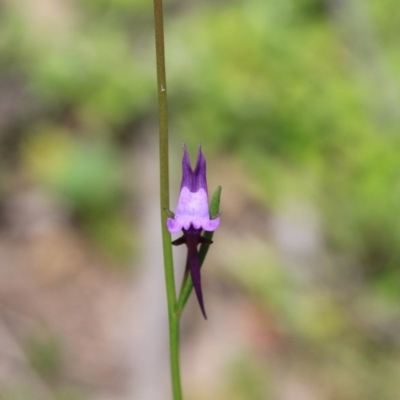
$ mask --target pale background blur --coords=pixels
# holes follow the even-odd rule
[[[397,0],[238,0],[226,1],[170,0],[165,2],[167,67],[170,118],[171,208],[175,207],[180,182],[181,142],[185,140],[194,163],[199,142],[207,158],[209,189],[222,185],[222,222],[203,269],[204,296],[209,320],[204,322],[195,299],[191,299],[182,319],[182,371],[185,400],[394,400],[400,397],[400,10]],[[161,252],[158,201],[157,107],[152,0],[0,0],[0,400],[170,400],[165,298]],[[182,252],[176,254],[177,280],[181,280]]]

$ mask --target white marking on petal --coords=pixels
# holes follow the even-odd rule
[[[172,233],[176,233],[183,229],[189,229],[191,225],[196,229],[200,229],[201,228],[207,231],[214,231],[219,225],[219,218],[211,220],[209,214],[208,198],[207,193],[204,189],[200,189],[196,192],[191,192],[188,187],[183,187],[179,197],[176,213],[174,219],[168,218],[167,223],[168,230]]]

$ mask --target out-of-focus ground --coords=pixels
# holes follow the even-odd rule
[[[190,299],[182,319],[182,374],[185,400],[393,400],[400,394],[400,111],[400,62],[398,46],[400,15],[396,1],[260,0],[207,2],[165,1],[167,70],[170,125],[171,208],[175,207],[180,181],[181,144],[184,140],[194,161],[199,142],[207,157],[209,191],[222,184],[222,222],[203,268],[203,284],[208,321],[203,320],[195,299]],[[167,325],[158,208],[157,104],[152,2],[137,0],[0,0],[0,400],[162,400],[170,398]],[[175,248],[177,285],[181,279],[185,253]]]

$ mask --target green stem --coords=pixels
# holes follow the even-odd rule
[[[169,173],[168,150],[168,123],[166,79],[165,64],[164,41],[163,14],[162,0],[154,0],[155,35],[156,49],[157,75],[159,115],[159,138],[160,160],[160,195],[161,217],[164,266],[167,296],[170,348],[170,361],[173,396],[173,400],[182,400],[182,396],[180,376],[179,343],[179,317],[175,312],[176,295],[172,251],[171,238],[166,226],[166,220],[167,216],[164,210],[169,208]]]

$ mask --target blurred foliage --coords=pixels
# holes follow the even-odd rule
[[[90,218],[107,212],[114,207],[115,203],[119,201],[122,195],[121,183],[122,179],[121,170],[122,166],[117,154],[113,152],[112,147],[102,142],[75,140],[66,132],[56,132],[57,128],[45,127],[39,132],[33,132],[27,139],[23,147],[23,158],[27,164],[26,168],[43,183],[51,187],[56,191],[66,196],[75,206],[79,213]]]
[[[253,358],[249,355],[245,355],[232,362],[231,369],[228,378],[232,380],[226,384],[232,391],[224,397],[226,398],[230,398],[234,400],[247,399],[262,400],[270,397],[267,391],[268,386],[269,388],[268,380],[268,376],[262,365],[259,365],[258,361]]]
[[[0,394],[0,400],[25,400],[27,399],[32,400],[45,400],[42,393],[35,393],[31,390],[25,387],[21,386],[22,387],[14,387],[9,389],[3,390]],[[57,389],[51,394],[51,398],[57,400],[85,400],[88,398],[78,390],[69,388],[65,389],[61,388],[62,389]]]
[[[54,379],[57,377],[60,371],[62,363],[61,347],[56,338],[52,337],[48,338],[44,338],[40,336],[32,336],[28,341],[26,348],[26,354],[32,366],[38,374],[49,380]]]
[[[243,164],[249,176],[245,186],[254,188],[251,194],[270,213],[281,209],[286,198],[300,198],[310,204],[318,213],[324,251],[329,259],[320,264],[329,279],[304,283],[288,272],[276,251],[263,243],[249,242],[242,248],[243,257],[232,259],[229,271],[262,305],[278,316],[283,331],[299,346],[299,358],[307,359],[312,376],[321,383],[328,399],[393,399],[397,396],[400,368],[398,327],[400,291],[400,221],[400,151],[398,101],[400,97],[399,16],[396,0],[339,2],[316,0],[253,0],[225,2],[180,2],[166,1],[166,42],[172,136],[187,142],[189,148],[203,142],[216,158],[233,153],[237,162]],[[128,155],[124,147],[142,133],[141,127],[153,124],[156,107],[155,74],[151,2],[140,0],[89,0],[69,2],[59,1],[58,19],[47,18],[11,2],[1,2],[0,25],[0,147],[0,197],[8,196],[8,183],[22,172],[35,184],[45,186],[64,199],[88,235],[106,255],[119,262],[128,259],[132,251],[131,224],[125,214],[129,198],[127,186]],[[239,398],[265,398],[253,365],[238,364],[232,374]],[[46,357],[46,351],[40,347],[34,351]]]
[[[123,163],[114,144],[109,141],[99,140],[95,138],[73,138],[72,133],[55,126],[37,126],[35,132],[31,132],[22,144],[22,157],[25,163],[25,167],[37,182],[51,189],[68,202],[74,214],[102,251],[112,259],[119,261],[129,260],[133,247],[131,225],[124,214],[124,204],[127,197],[124,189],[124,168]]]

